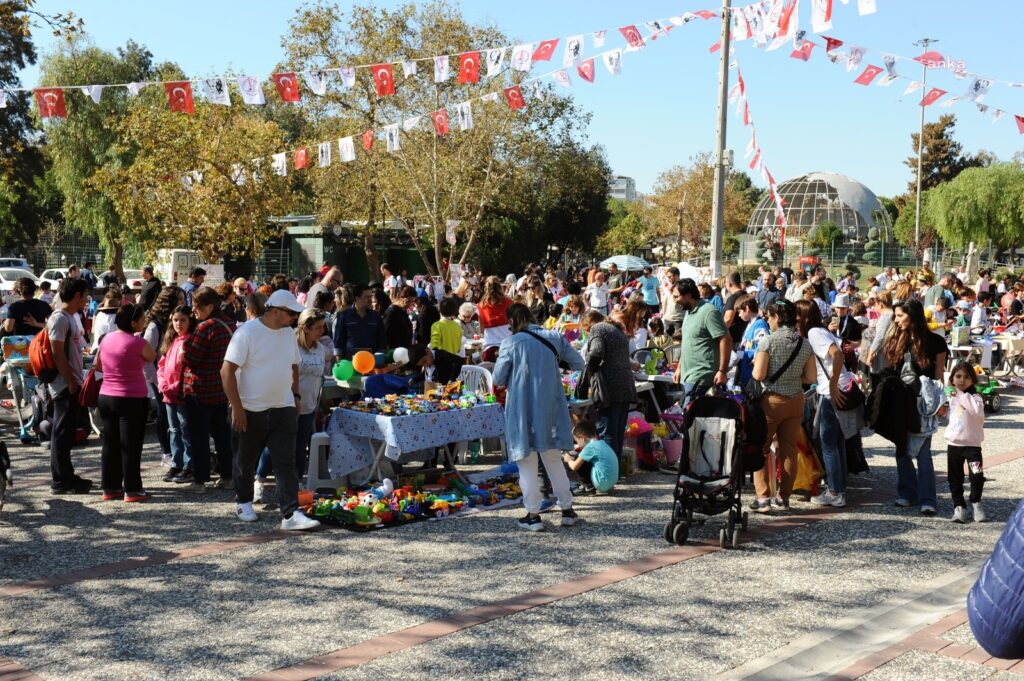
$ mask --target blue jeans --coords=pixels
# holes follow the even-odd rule
[[[311,437],[315,429],[315,423],[316,411],[307,414],[298,416],[296,439],[295,460],[296,470],[300,481],[308,467],[308,455]],[[262,481],[274,472],[269,449],[264,447],[259,459],[256,471],[256,477]]]
[[[218,462],[218,470],[221,477],[229,480],[232,473],[231,429],[228,420],[228,404],[203,404],[193,397],[189,397],[185,404],[185,413],[184,432],[192,447],[193,473],[196,482],[208,482],[211,477],[211,460],[210,439],[212,435]]]
[[[908,437],[908,455],[904,457],[897,457],[898,489],[899,497],[907,500],[914,504],[928,505],[936,509],[937,503],[936,481],[931,448],[932,435],[923,436],[911,433]],[[913,460],[916,456],[917,466],[916,471]]]
[[[185,412],[183,403],[174,404],[166,403],[161,405],[165,409],[168,426],[168,431],[170,447],[172,458],[172,467],[183,470],[191,470],[193,466],[192,461],[192,448],[190,440],[185,431]]]
[[[596,416],[596,427],[599,437],[615,452],[616,456],[621,456],[630,403],[623,401],[599,405]]]
[[[845,494],[846,482],[846,473],[844,464],[845,452],[845,437],[839,423],[834,406],[830,398],[822,397],[819,404],[820,413],[819,420],[819,434],[829,490],[835,494]]]
[[[170,445],[169,425],[167,412],[163,407],[161,396],[158,386],[154,383],[149,383],[150,397],[155,397],[157,404],[157,435],[161,450],[162,455],[173,455]]]

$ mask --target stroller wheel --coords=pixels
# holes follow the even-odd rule
[[[747,531],[748,525],[748,512],[744,511],[742,514],[741,527],[743,531]]]
[[[720,532],[720,548],[724,549],[728,547],[729,542],[727,530],[724,527]]]
[[[739,531],[733,530],[731,538],[731,542],[732,548],[737,549],[739,548]]]
[[[689,530],[686,524],[680,523],[675,526],[672,536],[673,543],[680,545],[684,545],[688,538]]]
[[[670,522],[665,525],[663,532],[663,536],[664,540],[668,543],[674,543],[674,530],[676,526],[674,523]]]

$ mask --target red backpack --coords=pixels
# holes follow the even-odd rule
[[[48,333],[48,328],[44,328],[33,337],[28,348],[29,363],[32,371],[40,382],[49,383],[56,379],[59,374],[56,366]],[[69,343],[65,343],[65,349],[68,350]],[[71,323],[69,318],[69,329]]]

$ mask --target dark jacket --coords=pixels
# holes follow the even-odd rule
[[[1021,501],[1009,519],[991,555],[983,567],[977,581],[968,595],[967,604],[968,617],[972,632],[983,649],[992,656],[1005,659],[1017,659],[1024,656],[1024,501]]]
[[[440,349],[432,349],[434,360],[434,369],[433,382],[443,385],[450,383],[459,379],[465,361],[456,355]],[[422,392],[425,381],[424,371],[420,370],[412,375],[410,387],[418,392]]]
[[[383,314],[383,322],[386,341],[388,349],[393,349],[401,347],[407,348],[413,341],[413,324],[406,310],[399,305],[390,305]]]
[[[440,320],[440,313],[434,305],[428,303],[424,309],[417,316],[415,335],[416,342],[423,345],[429,345],[431,337],[431,328],[434,323]]]
[[[162,282],[155,276],[142,284],[139,296],[139,305],[147,310],[152,306],[163,286]]]
[[[906,455],[908,435],[914,432],[919,432],[920,416],[917,409],[916,396],[893,371],[887,371],[871,393],[865,412],[865,418],[876,433],[894,444],[897,457]]]
[[[617,402],[631,402],[636,400],[636,390],[634,376],[631,368],[629,350],[629,340],[623,331],[611,323],[601,322],[591,327],[584,353],[587,369],[591,377],[591,388],[595,403],[606,404]]]
[[[366,349],[372,352],[385,351],[387,347],[381,315],[371,309],[367,309],[365,315],[360,317],[354,306],[346,309],[339,314],[335,322],[333,338],[336,352],[346,359],[350,359],[357,351]]]

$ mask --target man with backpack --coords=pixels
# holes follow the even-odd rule
[[[85,279],[66,277],[60,281],[59,289],[60,307],[50,315],[45,331],[46,339],[39,334],[38,342],[49,344],[51,360],[56,373],[49,382],[48,390],[54,404],[53,425],[50,449],[52,479],[51,490],[54,494],[85,494],[91,489],[92,481],[76,476],[71,459],[71,452],[79,419],[78,393],[84,380],[83,361],[83,350],[86,346],[83,329],[79,320],[79,314],[87,304],[89,284]],[[40,380],[50,378],[33,363]]]

